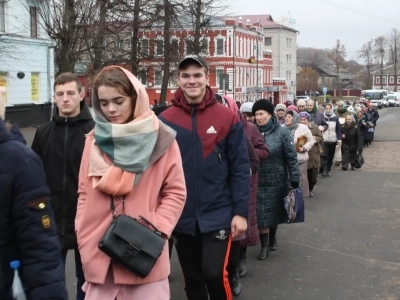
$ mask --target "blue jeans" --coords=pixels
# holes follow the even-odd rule
[[[85,293],[82,291],[82,287],[85,282],[85,280],[79,251],[76,247],[74,250],[75,258],[75,269],[77,281],[77,291],[76,300],[84,300],[85,298]],[[68,249],[66,249],[61,251],[61,260],[64,265],[64,270],[65,268],[66,260]]]

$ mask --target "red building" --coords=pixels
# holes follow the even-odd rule
[[[283,80],[272,78],[273,73],[272,52],[264,47],[263,38],[263,29],[254,25],[245,25],[241,22],[236,23],[234,19],[219,20],[215,19],[209,29],[201,31],[201,54],[207,62],[209,67],[209,85],[215,92],[227,94],[240,101],[252,101],[262,98],[273,98],[275,103],[282,102],[287,90]],[[161,92],[163,59],[163,30],[147,30],[140,33],[139,45],[144,57],[151,57],[152,59],[142,60],[139,65],[138,77],[145,86],[149,95],[150,101],[158,100]],[[190,42],[194,40],[192,28],[187,30],[174,30],[169,33],[174,58],[192,54]],[[167,101],[173,99],[177,86],[176,82],[177,74],[177,64],[180,59],[176,59],[176,62],[171,64],[170,84],[168,90]]]

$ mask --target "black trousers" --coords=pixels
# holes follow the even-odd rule
[[[328,169],[328,173],[330,171],[332,166],[336,148],[337,142],[324,142],[324,147],[323,156],[321,156],[322,160],[322,164]]]
[[[176,233],[174,234],[176,251],[181,265],[185,281],[185,287],[186,295],[188,300],[231,300],[232,296],[228,278],[227,265],[228,265],[231,241],[230,229],[224,229],[211,233],[202,234],[198,228],[194,236]]]
[[[307,172],[308,177],[309,187],[310,192],[314,190],[313,189],[317,182],[319,170],[318,168],[314,168],[312,169],[308,169]]]

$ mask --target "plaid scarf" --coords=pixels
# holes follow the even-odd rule
[[[149,110],[149,111],[127,124],[115,124],[103,121],[95,115],[94,141],[92,145],[89,167],[89,176],[94,178],[94,186],[104,192],[115,195],[124,195],[128,193],[132,190],[133,186],[137,184],[143,172],[147,169],[165,153],[175,139],[176,133],[172,129],[165,125]]]

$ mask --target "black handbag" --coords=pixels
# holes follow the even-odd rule
[[[111,224],[101,239],[98,245],[99,249],[112,258],[112,260],[122,265],[130,271],[143,278],[149,274],[163,250],[166,241],[162,236],[162,234],[153,224],[143,217],[133,218],[125,214],[117,216],[115,210],[113,197],[111,195],[111,203],[110,207],[112,212],[113,219]],[[142,220],[150,226],[154,228],[154,231],[145,225],[137,220]],[[125,200],[123,198],[123,209]]]
[[[364,160],[363,155],[358,155],[357,159],[355,161],[354,166],[356,169],[360,169],[363,165],[364,164]]]

